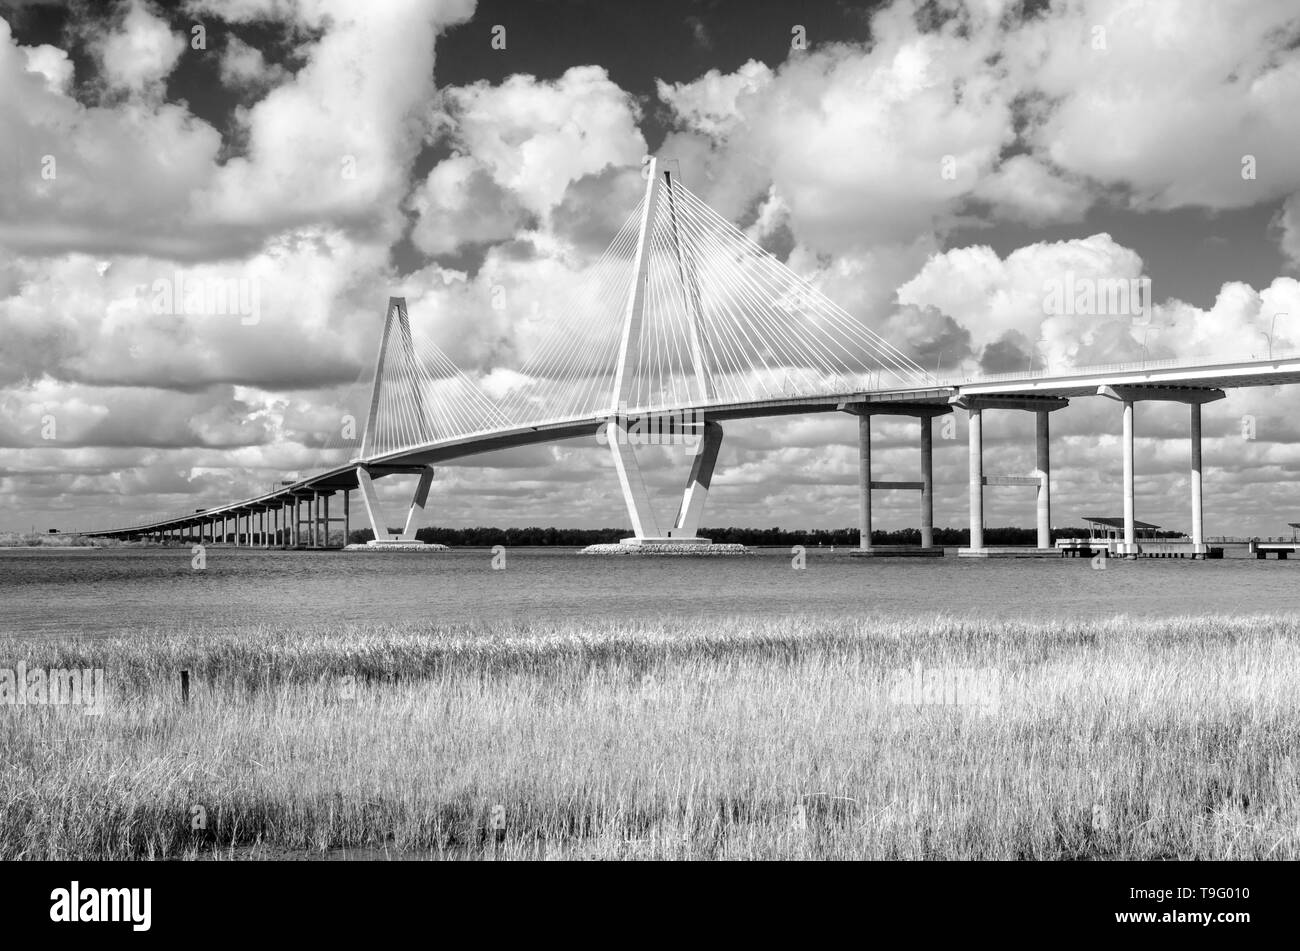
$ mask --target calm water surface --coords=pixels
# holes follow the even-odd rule
[[[1005,560],[929,559],[850,559],[845,551],[809,550],[806,570],[792,570],[789,550],[763,550],[752,556],[701,559],[590,557],[568,550],[509,550],[505,570],[492,570],[489,550],[459,550],[437,554],[255,551],[209,547],[205,570],[191,570],[189,549],[0,551],[0,636],[232,629],[261,624],[307,629],[388,622],[450,623],[542,620],[811,614],[862,617],[1089,617],[1300,612],[1300,561],[1251,560],[1232,550],[1223,561],[1197,562],[1174,560],[1110,561],[1104,571],[1092,570],[1088,559]]]

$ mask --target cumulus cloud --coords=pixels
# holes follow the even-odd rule
[[[742,118],[742,104],[737,100],[751,96],[769,85],[773,77],[772,70],[760,61],[750,60],[734,72],[725,75],[715,68],[689,83],[672,84],[657,80],[658,96],[680,120],[693,129],[719,138],[734,130]]]
[[[1080,221],[1094,199],[1082,182],[1055,173],[1041,161],[1027,155],[1016,155],[1004,162],[990,175],[980,181],[973,191],[975,197],[990,204],[995,216],[1036,225]]]
[[[66,51],[50,45],[41,45],[30,47],[18,47],[25,59],[26,72],[39,74],[44,77],[49,91],[66,96],[70,89],[74,73],[73,65]]]
[[[136,94],[152,91],[157,93],[159,84],[172,72],[186,46],[185,40],[170,29],[166,20],[156,14],[147,0],[129,0],[120,22],[93,45],[101,68],[101,79],[111,89]]]
[[[232,35],[223,51],[220,64],[220,74],[223,84],[236,88],[258,90],[280,83],[288,77],[289,73],[282,65],[267,63],[261,51]]]
[[[500,186],[486,167],[469,156],[455,156],[436,165],[413,197],[412,205],[418,219],[411,238],[419,248],[433,255],[452,253],[464,245],[504,240],[516,233],[527,214],[513,194]]]
[[[970,331],[974,353],[980,354],[980,369],[995,373],[994,364],[1012,369],[1045,368],[1060,371],[1073,367],[1150,359],[1202,357],[1208,359],[1260,356],[1276,314],[1300,309],[1300,282],[1281,276],[1261,292],[1239,282],[1225,283],[1212,308],[1202,309],[1170,296],[1161,300],[1154,285],[1149,310],[1115,314],[1107,296],[1112,287],[1130,294],[1145,274],[1140,256],[1105,233],[1082,239],[1031,244],[1002,257],[986,246],[959,248],[935,255],[897,293],[900,302],[945,312]],[[1273,336],[1277,352],[1300,343],[1300,329],[1280,321]],[[1092,301],[1091,310],[1068,306],[1070,301]],[[1114,300],[1140,301],[1140,297]]]
[[[957,203],[993,168],[1002,149],[1014,139],[1012,93],[999,70],[983,63],[994,47],[995,25],[988,18],[973,18],[963,28],[956,20],[931,33],[918,32],[909,4],[897,4],[875,15],[871,48],[832,43],[788,60],[770,77],[749,64],[727,77],[711,72],[693,83],[659,87],[687,138],[670,140],[665,148],[684,148],[692,162],[738,170],[751,189],[748,195],[705,193],[733,216],[771,188],[786,207],[795,238],[821,252],[840,253],[884,242],[907,240],[953,214]],[[688,140],[691,134],[707,136],[711,143],[703,153]],[[710,174],[687,176],[710,181]]]
[[[495,87],[484,82],[443,90],[443,100],[453,128],[452,139],[463,153],[473,156],[491,175],[497,185],[515,195],[522,206],[538,215],[546,215],[562,200],[570,184],[609,167],[636,166],[647,151],[645,141],[637,124],[641,112],[632,97],[610,80],[605,69],[597,66],[571,67],[554,82],[525,75],[515,75]]]
[[[1279,213],[1277,223],[1280,230],[1280,245],[1283,253],[1293,268],[1300,269],[1300,191],[1287,198]]]
[[[380,241],[393,241],[406,225],[400,208],[408,188],[407,172],[430,130],[434,39],[438,31],[469,16],[471,2],[430,5],[409,0],[363,9],[341,0],[322,0],[278,10],[298,27],[320,30],[319,39],[304,46],[305,65],[291,78],[236,115],[240,127],[230,140],[246,143],[246,150],[223,161],[223,134],[179,105],[151,97],[88,106],[69,95],[62,68],[46,53],[29,53],[15,42],[8,24],[0,19],[0,138],[18,144],[4,155],[14,186],[0,193],[0,242],[16,250],[159,253],[192,260],[228,257],[253,252],[274,234],[302,225],[331,224]],[[111,87],[132,92],[151,91],[171,69],[184,44],[149,7],[137,1],[128,7],[122,27],[100,41],[103,78]]]
[[[1140,4],[1086,0],[1025,21],[1009,34],[1006,61],[1011,80],[1043,99],[1043,108],[1028,113],[1027,143],[1063,170],[1123,189],[1134,207],[1166,209],[1190,205],[1211,208],[1243,207],[1287,195],[1300,187],[1300,170],[1292,158],[1300,149],[1300,127],[1293,119],[1300,106],[1300,19],[1289,0],[1266,0],[1256,3],[1223,3],[1212,0],[1157,0]],[[1242,175],[1248,155],[1256,164],[1253,176]]]
[[[678,128],[664,149],[678,152],[727,215],[740,216],[769,189],[786,205],[795,240],[824,253],[850,253],[863,246],[913,237],[920,229],[943,231],[978,208],[997,218],[1037,224],[1078,220],[1098,199],[1116,197],[1135,208],[1232,208],[1272,201],[1298,191],[1300,172],[1290,159],[1300,148],[1300,127],[1292,119],[1300,105],[1300,20],[1288,0],[1242,5],[1198,0],[1191,6],[1171,0],[1137,5],[1109,0],[1085,0],[1032,16],[1010,15],[1003,3],[943,5],[940,25],[925,32],[917,3],[896,2],[873,15],[870,45],[824,44],[770,72],[751,63],[729,74],[712,71],[689,83],[659,84],[659,98],[669,107]]]

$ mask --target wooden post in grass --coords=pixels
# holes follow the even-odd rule
[[[189,671],[184,669],[181,672],[181,691],[182,703],[188,704],[189,700]]]

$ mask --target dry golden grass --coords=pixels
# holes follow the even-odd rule
[[[408,856],[675,858],[1300,858],[1300,623],[1286,617],[1039,624],[950,620],[882,622],[793,618],[768,621],[695,621],[611,626],[524,625],[508,630],[344,629],[328,636],[259,630],[233,636],[147,634],[114,640],[10,641],[0,666],[107,667],[110,689],[106,715],[90,718],[71,708],[0,707],[0,859],[281,855],[361,848]],[[995,668],[1000,689],[997,709],[891,701],[889,672],[918,663],[925,669]],[[180,704],[178,670],[191,670],[191,703]],[[497,806],[504,809],[504,833],[490,827]],[[195,806],[204,809],[206,828],[193,829]]]

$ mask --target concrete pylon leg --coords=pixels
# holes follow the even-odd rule
[[[634,447],[630,444],[626,422],[611,416],[606,425],[606,440],[611,452],[634,533],[636,538],[659,537],[660,533],[635,456]]]
[[[932,417],[922,415],[919,419],[920,430],[921,483],[920,522],[921,548],[933,548],[933,444]]]
[[[723,436],[722,427],[716,422],[706,421],[687,482],[682,501],[669,537],[678,538],[693,538],[697,536],[712,477]]]
[[[434,468],[428,466],[421,472],[401,537],[405,541],[415,541],[417,515],[423,513],[434,474]]]
[[[969,548],[974,551],[983,548],[983,478],[982,445],[982,410],[978,407],[973,407],[968,410],[969,484],[969,501],[970,533]]]
[[[859,549],[868,552],[872,546],[872,505],[871,415],[865,412],[859,416],[859,486],[860,490]]]
[[[1037,410],[1036,415],[1036,466],[1040,482],[1037,492],[1037,548],[1048,549],[1052,547],[1050,506],[1050,480],[1051,476],[1049,428],[1049,413],[1045,410]]]
[[[376,542],[416,542],[417,515],[425,509],[431,484],[435,474],[434,466],[425,466],[421,472],[402,532],[397,534],[390,532],[382,513],[372,477],[364,467],[357,467],[356,474],[364,508]],[[347,510],[347,498],[345,494],[345,513]]]
[[[1123,403],[1123,429],[1122,434],[1123,476],[1124,549],[1123,554],[1132,555],[1137,553],[1135,521],[1134,456],[1134,402],[1126,399]]]
[[[1191,470],[1192,540],[1197,554],[1205,554],[1203,523],[1202,446],[1201,405],[1197,403],[1190,403]]]

